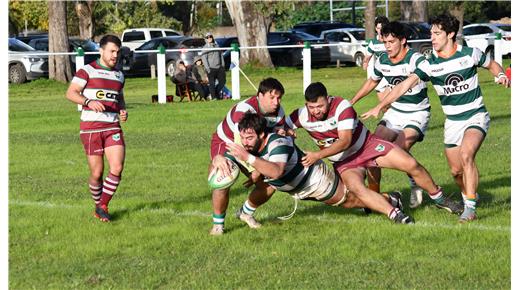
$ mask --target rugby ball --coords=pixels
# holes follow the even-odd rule
[[[228,188],[235,183],[235,182],[238,178],[238,176],[240,172],[240,170],[237,164],[233,162],[228,162],[231,163],[231,176],[227,176],[222,174],[221,171],[216,168],[209,174],[208,179],[208,183],[211,189],[224,189]]]

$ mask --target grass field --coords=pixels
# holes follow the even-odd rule
[[[232,188],[224,237],[208,236],[211,225],[211,196],[206,180],[211,135],[234,101],[152,104],[149,97],[157,91],[156,81],[142,78],[127,79],[125,90],[130,119],[124,126],[127,156],[122,182],[111,203],[112,223],[104,225],[92,217],[93,206],[87,186],[88,169],[79,136],[79,117],[75,106],[64,98],[67,85],[45,80],[9,86],[9,286],[14,289],[38,288],[123,289],[129,288],[236,289],[387,289],[510,289],[511,273],[511,121],[510,90],[495,85],[488,71],[481,71],[480,78],[486,105],[492,116],[491,129],[477,157],[481,177],[479,219],[471,224],[459,225],[456,216],[435,208],[429,200],[417,210],[407,210],[417,222],[411,226],[392,224],[385,216],[374,214],[367,217],[357,210],[343,210],[311,202],[301,202],[295,216],[288,221],[278,223],[277,218],[292,211],[293,201],[287,194],[279,192],[255,214],[264,227],[258,230],[251,230],[234,218],[234,213],[247,197],[247,191],[241,184],[244,177]],[[447,192],[456,192],[443,153],[443,116],[437,96],[431,87],[432,119],[425,141],[415,146],[413,153]],[[358,67],[320,69],[313,71],[313,81],[323,81],[331,94],[351,98],[364,80],[365,73]],[[287,113],[303,104],[301,69],[245,71],[255,83],[268,76],[275,76],[285,85],[283,104]],[[402,190],[408,200],[408,187],[406,175],[383,170],[382,190]],[[365,112],[376,102],[373,94],[355,106],[359,114]],[[315,149],[305,132],[300,131],[297,143],[303,149]],[[242,98],[255,93],[245,80],[241,78]],[[377,120],[364,122],[373,131]],[[173,86],[168,83],[168,92],[173,92]]]

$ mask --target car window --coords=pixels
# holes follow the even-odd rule
[[[37,51],[38,50],[48,51],[49,49],[48,45],[48,41],[36,41],[34,47]]]
[[[325,33],[324,35],[324,39],[328,40],[329,41],[340,41],[339,33],[337,32],[331,32],[329,33]]]
[[[178,43],[174,41],[170,40],[164,40],[166,41],[162,44],[168,49],[173,49],[177,47]]]
[[[97,52],[99,49],[98,45],[94,42],[89,40],[71,39],[70,40],[71,44],[75,47],[73,48],[81,47],[84,51],[89,52]]]
[[[511,26],[507,25],[501,25],[496,27],[500,28],[499,29],[509,32],[511,32]]]
[[[158,46],[159,41],[157,40],[152,40],[143,44],[143,45],[136,49],[137,50],[153,50],[157,48]]]
[[[463,35],[470,36],[470,35],[474,35],[475,33],[475,29],[472,27],[466,27],[468,28],[464,28],[463,31]]]
[[[157,30],[152,30],[154,31],[150,31],[150,37],[152,38],[156,38],[163,37],[163,35],[161,31]]]
[[[493,33],[493,30],[490,28],[486,26],[479,26],[477,29],[477,34],[484,34]]]
[[[365,40],[365,31],[350,31],[350,32],[354,37],[357,40]]]
[[[9,39],[8,46],[8,50],[11,51],[34,51],[35,49],[21,41],[16,39]]]
[[[144,32],[140,31],[131,31],[133,32],[128,32],[124,34],[123,38],[123,42],[140,41],[146,40],[145,39],[145,37]]]
[[[303,32],[297,32],[295,33],[300,39],[307,40],[318,40],[318,38],[313,35]]]
[[[179,34],[175,32],[171,31],[165,31],[166,36],[179,36]]]
[[[269,46],[271,44],[278,43],[282,42],[282,38],[280,34],[275,33],[272,33],[268,34],[268,42]]]
[[[205,44],[205,40],[203,39],[198,38],[196,39],[188,39],[183,42],[182,45],[189,48],[196,48],[203,47]]]

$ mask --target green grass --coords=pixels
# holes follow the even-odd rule
[[[276,217],[289,214],[294,203],[287,194],[279,193],[257,211],[257,217],[265,226],[255,231],[246,227],[232,216],[245,199],[248,191],[241,185],[244,177],[232,188],[225,235],[219,238],[207,235],[211,225],[211,196],[206,180],[211,135],[234,101],[179,103],[160,105],[151,103],[151,95],[157,91],[157,82],[142,78],[127,79],[125,93],[129,111],[129,122],[123,125],[127,147],[127,157],[122,182],[111,204],[114,222],[105,225],[92,218],[92,204],[86,183],[88,170],[79,135],[79,117],[75,106],[64,98],[67,85],[45,80],[9,86],[9,286],[14,289],[39,288],[91,288],[234,289],[238,288],[287,289],[305,288],[338,289],[346,288],[491,289],[510,288],[511,224],[511,121],[510,90],[495,85],[488,71],[481,71],[480,78],[486,105],[492,116],[490,131],[477,157],[481,178],[479,220],[467,225],[457,225],[457,217],[435,208],[429,200],[419,209],[407,211],[417,220],[414,226],[394,225],[381,215],[364,216],[357,210],[344,210],[310,202],[300,202],[295,216],[287,222],[278,222]],[[425,141],[415,146],[413,153],[447,192],[456,192],[443,152],[443,116],[437,96],[431,87],[432,119]],[[313,70],[313,81],[323,81],[331,94],[351,98],[364,80],[366,73],[357,67]],[[266,76],[275,76],[285,85],[283,104],[287,113],[303,104],[301,70],[295,69],[245,71],[255,84]],[[408,199],[407,176],[393,171],[383,171],[383,190],[401,189]],[[360,115],[376,104],[373,94],[355,106]],[[298,144],[302,149],[315,150],[306,133],[299,130]],[[241,84],[243,98],[256,93],[242,77]],[[365,123],[372,130],[376,124],[376,119]],[[168,84],[168,92],[173,92],[173,86]]]

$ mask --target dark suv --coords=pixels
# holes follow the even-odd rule
[[[292,31],[296,31],[303,32],[310,34],[316,37],[320,37],[322,31],[340,28],[357,28],[355,25],[342,22],[317,21],[312,22],[306,22],[300,23],[296,25],[292,28]]]

